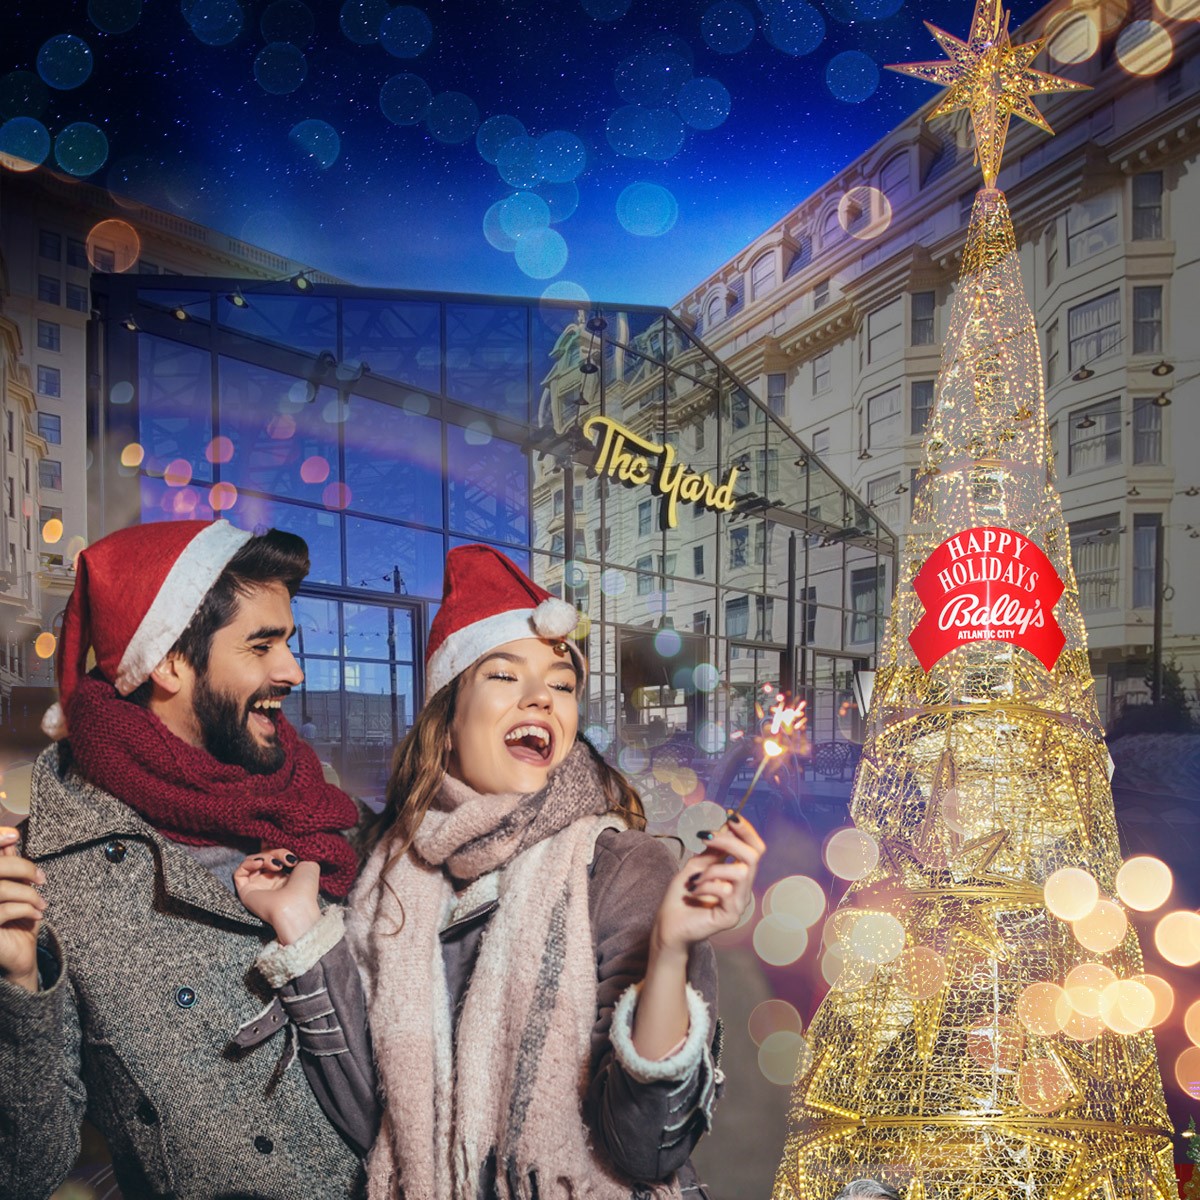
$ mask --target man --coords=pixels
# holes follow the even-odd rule
[[[862,1178],[847,1183],[837,1196],[835,1200],[901,1200],[899,1193],[891,1186],[872,1179]]]
[[[271,936],[231,892],[232,871],[245,854],[280,846],[321,866],[323,891],[344,897],[358,864],[342,833],[358,816],[353,800],[324,781],[319,762],[282,716],[281,701],[303,676],[287,642],[293,631],[290,602],[310,565],[304,540],[273,529],[257,538],[218,521],[154,523],[113,533],[81,553],[61,635],[58,663],[60,702],[47,715],[46,732],[62,740],[42,753],[34,769],[30,815],[23,833],[0,829],[0,1197],[28,1200],[49,1196],[67,1174],[78,1152],[83,1115],[105,1134],[125,1200],[170,1196],[173,1200],[347,1198],[362,1188],[358,1159],[324,1119],[300,1070],[289,1070],[295,1031],[276,1039],[289,1017],[251,966]],[[282,947],[287,977],[301,974],[328,946]],[[321,1012],[309,999],[309,1011],[289,1014],[301,1025]]]

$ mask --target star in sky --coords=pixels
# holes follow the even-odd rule
[[[1000,0],[977,0],[968,42],[963,42],[926,21],[926,26],[949,57],[944,61],[889,65],[891,70],[946,87],[948,91],[929,115],[929,120],[966,108],[971,114],[979,161],[987,188],[993,187],[999,170],[1010,118],[1013,113],[1052,135],[1053,131],[1030,98],[1034,95],[1089,90],[1086,85],[1031,69],[1029,65],[1042,50],[1045,38],[1013,47],[1008,30],[1009,14],[1002,10]]]

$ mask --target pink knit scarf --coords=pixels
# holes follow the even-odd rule
[[[589,1080],[590,1036],[597,1012],[597,989],[588,897],[588,874],[596,837],[604,828],[623,826],[612,816],[587,748],[578,744],[540,793],[532,795],[479,795],[460,782],[446,779],[436,807],[426,815],[410,853],[382,877],[389,851],[377,848],[352,894],[348,933],[365,977],[371,1028],[386,1107],[382,1127],[367,1166],[371,1200],[476,1200],[486,1160],[494,1155],[497,1195],[507,1200],[551,1200],[628,1200],[634,1189],[592,1152],[580,1105]],[[485,932],[454,1032],[438,932],[493,897],[500,901]],[[451,876],[469,887],[456,895]]]

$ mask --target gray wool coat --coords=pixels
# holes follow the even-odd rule
[[[344,1200],[362,1195],[359,1159],[323,1117],[301,1069],[283,1070],[283,1037],[247,1047],[234,1043],[240,1027],[251,1024],[273,995],[252,965],[272,934],[210,873],[185,850],[160,836],[127,806],[70,771],[60,775],[60,748],[51,746],[36,762],[23,853],[43,867],[48,905],[39,954],[42,990],[34,995],[0,980],[0,1199],[33,1200],[49,1196],[67,1174],[78,1152],[84,1114],[106,1137],[113,1153],[115,1178],[127,1200]]]

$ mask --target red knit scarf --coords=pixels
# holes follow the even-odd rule
[[[176,736],[149,710],[120,697],[107,681],[89,676],[79,683],[67,712],[70,746],[84,778],[130,806],[165,837],[184,844],[200,846],[252,844],[254,849],[280,847],[322,865],[322,890],[337,899],[346,896],[357,872],[357,855],[339,831],[355,826],[359,814],[351,797],[325,781],[319,759],[280,713],[277,720],[278,737],[286,755],[282,767],[270,774],[252,774],[240,766],[221,763],[203,748],[193,747]]]

